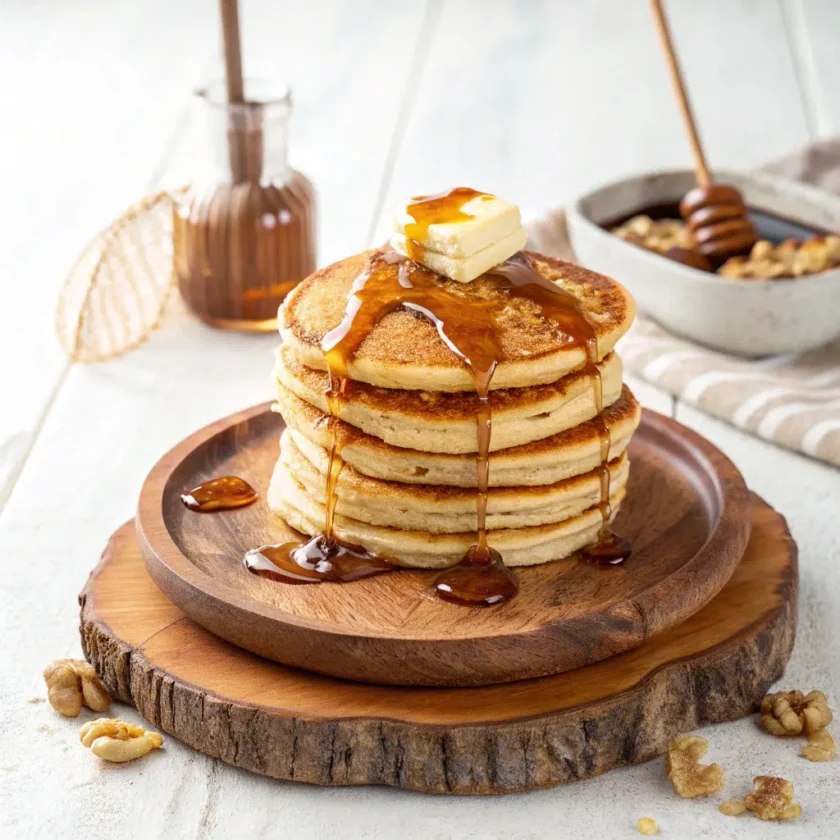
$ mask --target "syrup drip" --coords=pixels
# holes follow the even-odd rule
[[[597,469],[599,481],[599,510],[602,522],[596,543],[580,552],[580,558],[602,564],[601,554],[608,554],[615,559],[607,561],[612,565],[624,562],[630,555],[630,543],[614,534],[609,528],[612,511],[610,501],[610,488],[611,478],[608,464],[611,445],[610,431],[603,417],[603,382],[598,363],[599,353],[597,333],[583,311],[577,298],[544,278],[535,271],[524,255],[518,254],[490,272],[509,276],[512,280],[511,272],[519,277],[513,280],[527,287],[527,283],[536,283],[540,289],[546,290],[548,297],[539,294],[528,298],[539,304],[543,316],[573,340],[573,345],[584,349],[587,358],[582,372],[589,377],[592,386],[596,411],[594,419],[598,431],[600,452],[600,462]],[[622,543],[622,550],[618,551],[618,543]]]
[[[632,552],[632,544],[625,538],[621,537],[608,529],[603,529],[596,543],[582,550],[578,555],[583,559],[596,565],[617,565],[628,559]]]
[[[485,540],[484,551],[477,545],[472,546],[459,564],[448,569],[439,575],[435,583],[435,591],[438,597],[446,601],[465,606],[493,606],[513,598],[519,591],[518,582],[512,571],[506,566],[500,553],[492,548],[487,548]]]
[[[396,570],[396,566],[359,546],[342,541],[334,535],[334,523],[337,500],[336,484],[344,464],[340,456],[343,443],[334,430],[338,419],[339,402],[345,392],[348,379],[329,366],[329,386],[326,394],[329,408],[328,427],[330,434],[326,489],[326,515],[325,530],[304,543],[293,542],[254,549],[245,555],[245,565],[252,573],[281,582],[299,584],[326,582],[350,582],[361,578]]]
[[[334,535],[335,510],[337,503],[336,485],[344,463],[341,457],[342,441],[336,432],[340,403],[346,392],[349,381],[346,374],[346,361],[343,356],[327,354],[329,383],[326,395],[328,406],[327,428],[330,435],[326,487],[326,518],[324,532],[313,537],[305,543],[288,543],[255,549],[245,555],[245,565],[251,572],[281,582],[298,584],[325,582],[348,582],[372,575],[395,570],[396,566],[357,545],[342,541]]]
[[[320,535],[303,544],[295,543],[262,546],[246,553],[244,560],[246,568],[256,575],[280,582],[291,584],[312,584],[325,581],[348,582],[395,570],[394,565],[360,547],[334,541],[330,543],[325,535]]]
[[[253,503],[258,497],[257,492],[244,480],[235,476],[226,476],[207,481],[180,496],[182,502],[189,510],[197,512],[207,512],[232,509],[242,507]]]
[[[335,510],[337,501],[336,484],[344,463],[340,456],[342,447],[342,443],[335,431],[335,426],[338,420],[338,415],[340,400],[344,395],[347,386],[348,380],[345,374],[338,375],[334,368],[329,364],[329,385],[326,395],[329,409],[328,428],[330,435],[330,446],[328,458],[326,501],[327,509],[325,535],[328,542],[334,542],[333,537]]]

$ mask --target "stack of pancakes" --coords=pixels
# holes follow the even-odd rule
[[[292,527],[309,536],[325,531],[328,454],[333,434],[344,465],[336,482],[335,536],[407,567],[443,568],[458,563],[477,538],[477,398],[470,372],[440,337],[435,326],[424,316],[402,309],[390,312],[372,329],[347,365],[348,379],[330,420],[328,367],[320,341],[341,322],[353,281],[364,271],[370,254],[359,254],[310,275],[287,299],[280,311],[283,345],[276,354],[277,407],[288,426],[281,437],[281,452],[268,493],[268,505]],[[609,432],[610,503],[614,513],[623,499],[630,469],[625,450],[640,420],[640,406],[622,380],[622,364],[612,348],[633,320],[634,304],[624,289],[610,279],[566,262],[529,254],[538,272],[575,295],[597,338],[603,410],[598,418],[595,378],[585,371],[587,352],[544,321],[529,301],[510,299],[496,321],[502,349],[491,384],[492,421],[487,519],[488,541],[512,567],[556,560],[595,542],[601,525],[601,447],[604,428]],[[490,274],[458,287],[466,308],[503,294]]]

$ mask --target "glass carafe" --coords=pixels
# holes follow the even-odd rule
[[[289,166],[287,158],[288,124],[292,109],[290,91],[249,81],[246,86],[247,102],[235,104],[226,102],[221,83],[198,91],[194,105],[200,131],[192,131],[190,159],[194,174],[186,173],[190,187],[177,193],[174,217],[174,265],[180,292],[188,307],[205,322],[215,327],[263,331],[275,330],[277,308],[292,288],[315,269],[315,195],[310,181]]]

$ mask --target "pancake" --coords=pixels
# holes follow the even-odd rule
[[[463,299],[464,307],[477,311],[489,301],[505,305],[496,322],[502,351],[490,388],[495,389],[525,387],[554,382],[586,365],[586,351],[545,320],[533,303],[507,296],[493,274],[485,274],[470,283],[462,284],[428,272],[435,282]],[[441,339],[434,325],[423,316],[401,308],[386,314],[370,332],[347,365],[349,378],[385,388],[452,392],[476,390],[473,381],[464,365]],[[287,297],[279,312],[281,335],[299,361],[310,368],[326,371],[326,360],[319,344],[327,332],[340,324],[353,281],[364,272],[373,250],[339,261],[309,276]],[[608,355],[634,319],[635,305],[631,295],[614,280],[570,263],[526,251],[540,274],[575,296],[583,313],[595,330],[599,361]]]
[[[342,421],[336,421],[333,426],[342,446],[341,458],[358,472],[371,477],[411,484],[444,485],[468,488],[476,488],[476,460],[474,455],[452,455],[424,452],[392,446]],[[599,428],[598,421],[591,420],[573,428],[525,445],[498,451],[490,455],[490,487],[536,486],[554,483],[595,469],[601,463]],[[326,415],[286,390],[283,396],[282,413],[299,449],[309,454],[313,445],[325,448],[331,444]],[[614,460],[624,452],[641,418],[640,406],[626,385],[620,398],[601,414],[610,433],[611,443],[609,458]]]
[[[340,419],[394,446],[427,452],[462,454],[477,452],[478,442],[476,427],[477,398],[474,393],[449,393],[387,389],[360,383],[350,383],[336,410]],[[597,415],[595,392],[590,376],[577,372],[550,384],[495,391],[491,397],[493,418],[490,452],[526,444],[574,427]],[[303,366],[289,347],[282,347],[277,355],[278,402],[282,413],[287,409],[289,392],[325,413],[329,410],[325,393],[329,385],[329,374]],[[621,395],[622,366],[617,354],[609,354],[600,364],[604,407],[613,404]]]
[[[477,491],[470,489],[389,482],[364,476],[345,464],[336,483],[337,503],[336,510],[340,515],[375,525],[439,534],[476,531]],[[600,502],[600,471],[593,472],[543,487],[492,488],[488,494],[487,513],[487,528],[492,530],[525,527],[560,522],[580,514]],[[297,447],[293,432],[286,431],[281,442],[281,463],[313,500],[321,504],[326,502],[327,451],[309,442],[306,454]],[[625,453],[609,465],[612,493],[625,486],[629,472],[629,462]]]
[[[357,545],[404,566],[419,568],[443,568],[457,564],[477,538],[474,531],[458,534],[436,534],[376,526],[341,515],[335,515],[334,533],[341,540]],[[501,553],[506,564],[510,566],[534,565],[564,558],[576,551],[595,542],[603,521],[598,508],[592,508],[583,513],[560,523],[513,529],[493,530],[488,532],[488,543]],[[282,463],[278,462],[268,489],[267,500],[269,508],[295,530],[313,536],[324,532],[326,507],[310,497],[306,490],[288,471]],[[611,498],[613,512],[617,511],[625,492],[622,487]]]

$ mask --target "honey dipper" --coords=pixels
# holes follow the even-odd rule
[[[695,241],[697,251],[714,266],[721,265],[730,257],[747,253],[758,240],[741,193],[732,186],[712,182],[675,51],[661,0],[650,0],[652,10],[693,154],[697,185],[686,194],[680,203],[680,212]]]

